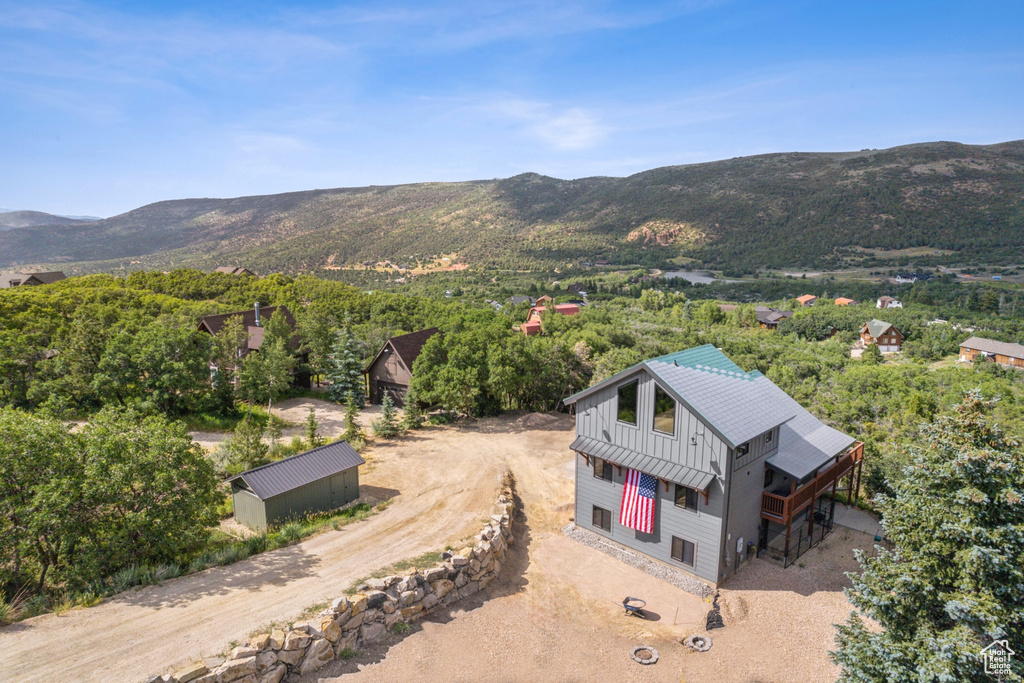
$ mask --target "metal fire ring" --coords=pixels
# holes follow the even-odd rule
[[[631,656],[633,660],[643,665],[648,665],[656,663],[659,659],[659,655],[656,649],[648,646],[636,646],[631,651]],[[645,658],[638,656],[638,652],[642,651],[648,651],[652,654]]]

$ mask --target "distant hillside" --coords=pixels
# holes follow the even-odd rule
[[[29,227],[37,227],[55,225],[65,226],[78,225],[96,220],[95,218],[61,216],[35,211],[2,211],[0,215],[0,231]]]
[[[955,250],[963,262],[1019,263],[1024,245],[1024,140],[982,147],[942,142],[846,153],[783,153],[656,169],[624,178],[589,178],[567,181],[529,173],[502,180],[323,190],[231,199],[190,199],[160,202],[96,222],[0,232],[0,265],[88,262],[137,267],[212,266],[221,263],[244,264],[259,271],[312,271],[370,260],[410,261],[414,257],[456,253],[460,262],[517,268],[605,258],[617,263],[660,263],[672,256],[689,256],[718,267],[828,265],[846,248],[896,249],[914,247]]]

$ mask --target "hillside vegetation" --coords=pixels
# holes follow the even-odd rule
[[[2,211],[0,215],[0,232],[20,228],[42,226],[73,226],[93,222],[89,219],[72,218],[36,211]]]
[[[955,252],[934,258],[964,263],[1014,263],[1024,245],[1024,140],[982,147],[943,142],[846,153],[783,153],[656,169],[624,178],[557,179],[529,173],[502,180],[323,190],[230,199],[187,199],[155,203],[99,222],[31,227],[0,232],[0,265],[78,263],[82,270],[185,266],[206,268],[226,262],[243,263],[259,271],[314,272],[326,274],[340,266],[384,260],[411,265],[435,255],[456,254],[456,262],[521,270],[605,258],[617,263],[659,265],[676,256],[696,258],[710,266],[740,268],[835,265],[858,250],[921,247]]]

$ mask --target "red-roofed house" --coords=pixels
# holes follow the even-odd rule
[[[535,306],[531,308],[526,322],[520,326],[521,331],[528,336],[533,336],[540,333],[541,329],[541,315],[545,312],[550,310],[565,316],[577,315],[580,311],[579,305],[575,304],[563,303],[565,304],[558,304],[550,308],[542,306]]]

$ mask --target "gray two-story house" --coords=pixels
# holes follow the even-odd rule
[[[644,361],[565,400],[576,408],[576,438],[570,448],[576,452],[575,524],[717,585],[757,551],[773,549],[787,561],[816,539],[829,527],[836,494],[843,490],[849,499],[858,485],[864,446],[849,436],[823,424],[759,372],[745,372],[712,345],[706,345]],[[657,479],[652,532],[641,532],[620,523],[624,486],[630,469]],[[833,493],[823,505],[822,494]]]

